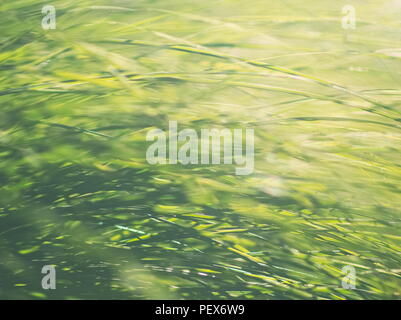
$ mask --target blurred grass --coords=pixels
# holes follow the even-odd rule
[[[357,29],[348,31],[341,28],[341,9],[348,1],[209,1],[195,4],[182,1],[53,1],[57,11],[57,30],[41,30],[41,1],[19,0],[2,2],[0,9],[0,158],[0,253],[0,297],[25,299],[48,298],[83,299],[123,298],[236,299],[399,299],[400,291],[400,140],[400,1],[356,1]],[[155,127],[166,129],[170,120],[178,120],[179,128],[240,127],[255,128],[255,174],[246,177],[234,176],[232,166],[150,166],[145,162],[146,132]],[[42,291],[40,268],[45,264],[57,265],[57,291]],[[357,271],[357,290],[341,289],[342,266],[353,265]]]

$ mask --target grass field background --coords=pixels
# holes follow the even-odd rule
[[[400,299],[401,280],[400,188],[401,96],[401,1],[314,1],[205,0],[198,2],[170,0],[57,1],[5,0],[0,7],[0,299],[118,299],[123,298],[210,299]],[[146,161],[146,132],[153,128],[167,129],[169,120],[176,120],[181,128],[253,128],[255,132],[255,172],[248,176],[234,176],[232,166],[150,166]],[[41,267],[48,264],[57,266],[57,290],[41,289]],[[57,9],[57,29],[42,30],[42,6],[51,4]],[[356,30],[344,30],[341,24],[345,4],[356,7]],[[343,266],[355,266],[357,279],[355,291],[342,288]]]

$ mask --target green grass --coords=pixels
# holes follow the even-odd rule
[[[252,299],[400,299],[401,212],[400,208],[401,82],[399,1],[284,1],[206,0],[197,4],[176,0],[160,1],[53,1],[57,14],[57,30],[42,30],[41,1],[13,0],[0,5],[0,299],[103,299],[107,298]],[[255,172],[249,176],[233,176],[233,166],[150,166],[146,161],[146,134],[152,127],[167,129],[169,120],[177,120],[181,128],[255,128]],[[41,267],[46,264],[57,265],[57,290],[45,292],[41,287]],[[341,28],[342,6],[352,3],[357,9],[357,29],[348,31]],[[357,290],[342,289],[343,266],[353,265],[357,272]]]

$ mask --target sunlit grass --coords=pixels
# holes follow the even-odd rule
[[[195,4],[183,1],[53,1],[57,11],[57,30],[42,30],[41,1],[17,0],[0,4],[0,80],[0,249],[0,297],[5,298],[77,298],[284,299],[372,299],[399,298],[401,237],[400,232],[400,105],[401,101],[400,68],[401,23],[394,8],[401,8],[396,0],[392,5],[374,0],[357,7],[357,29],[348,31],[341,28],[342,3],[323,1],[205,1]],[[146,161],[146,132],[153,128],[167,129],[169,120],[177,120],[180,126],[197,129],[214,127],[255,128],[255,173],[247,177],[234,176],[231,166],[150,166]],[[58,267],[58,290],[42,292],[40,269],[46,263]],[[343,266],[352,264],[357,270],[357,291],[341,288]]]

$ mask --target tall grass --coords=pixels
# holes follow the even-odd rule
[[[357,3],[357,29],[343,30],[341,24],[343,1],[246,1],[242,0],[189,2],[176,0],[160,1],[52,1],[57,10],[57,30],[42,30],[42,2],[31,0],[4,1],[0,7],[0,159],[0,249],[0,298],[77,298],[281,299],[376,299],[399,298],[400,292],[400,140],[400,35],[399,1]],[[145,159],[147,131],[154,127],[166,129],[170,120],[177,120],[181,127],[200,129],[214,127],[255,128],[256,142],[255,174],[248,176],[235,176],[230,166],[150,166]],[[57,265],[57,291],[43,291],[40,286],[41,267],[45,264]],[[352,265],[357,271],[357,290],[341,288],[342,267]]]

